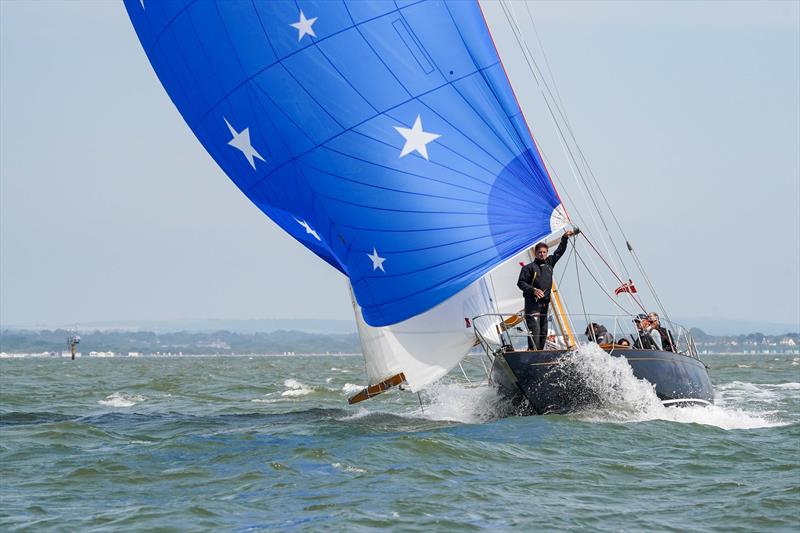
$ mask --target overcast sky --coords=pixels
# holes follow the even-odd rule
[[[103,320],[205,318],[352,318],[345,280],[266,219],[225,176],[188,129],[152,71],[120,2],[31,2],[0,0],[0,321],[4,324],[77,324]],[[530,5],[575,134],[672,315],[800,323],[800,2],[535,2]],[[538,141],[565,185],[572,180],[535,85],[512,73],[513,82]],[[510,35],[492,29],[502,53]]]

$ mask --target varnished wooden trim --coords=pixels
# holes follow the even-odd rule
[[[631,361],[656,361],[667,362],[677,364],[695,364],[689,361],[679,360],[663,358],[625,357],[626,360]],[[535,363],[528,363],[528,366],[549,366],[559,364],[560,361],[556,360],[557,361],[551,361]],[[695,361],[699,364],[703,364],[698,360],[691,359]]]
[[[628,345],[614,344],[609,343],[607,344],[599,344],[599,347],[604,350],[608,351],[609,350],[620,350],[633,349],[632,346]]]
[[[520,323],[522,319],[519,315],[512,315],[503,320],[501,327],[503,331],[504,331],[511,327],[515,326]]]
[[[404,382],[406,379],[403,373],[401,372],[390,377],[385,380],[373,385],[368,386],[348,399],[348,403],[352,405],[368,399],[384,392],[395,386],[397,386]]]

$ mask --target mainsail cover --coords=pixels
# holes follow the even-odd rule
[[[504,72],[477,2],[453,1],[185,1],[125,0],[125,5],[143,47],[159,79],[192,131],[234,183],[269,217],[318,256],[348,276],[365,323],[374,327],[396,324],[426,312],[480,280],[488,272],[551,232],[550,219],[559,202]]]

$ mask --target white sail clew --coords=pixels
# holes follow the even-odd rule
[[[529,263],[532,258],[529,250],[524,250],[447,300],[427,311],[409,319],[389,326],[375,327],[368,325],[363,319],[361,311],[348,282],[370,386],[374,385],[402,372],[410,388],[414,391],[422,389],[444,376],[453,368],[473,349],[476,339],[471,322],[474,316],[493,313],[508,316],[520,312],[524,306],[522,294],[517,285],[521,263]],[[544,242],[556,242],[567,222],[560,205],[554,211],[551,221],[551,234]],[[489,321],[477,325],[488,329],[480,331],[486,338],[496,340],[497,333]]]
[[[415,391],[419,390],[441,378],[461,361],[474,346],[475,333],[465,320],[492,311],[483,277],[435,307],[414,317],[390,326],[374,327],[364,323],[360,308],[353,298],[354,310],[358,327],[369,383],[376,384],[398,373],[403,373],[410,388]]]

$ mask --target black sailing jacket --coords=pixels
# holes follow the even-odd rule
[[[662,344],[664,351],[668,351],[671,352],[675,351],[674,346],[674,339],[671,331],[667,330],[664,326],[660,326],[656,328],[661,338]]]
[[[544,298],[538,300],[539,303],[549,303],[550,299],[550,292],[552,287],[553,269],[554,266],[566,251],[568,238],[565,234],[561,239],[560,243],[554,253],[543,260],[536,259],[532,262],[522,267],[517,283],[518,287],[522,290],[526,305],[526,308],[537,301],[533,291],[534,287],[540,289],[545,293]]]

